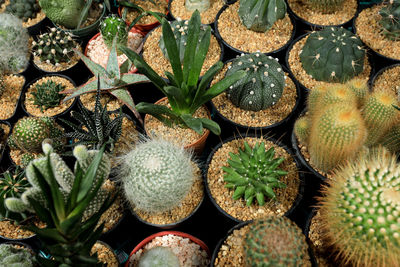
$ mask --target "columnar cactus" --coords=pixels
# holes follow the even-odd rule
[[[9,266],[32,267],[37,266],[37,263],[34,255],[26,248],[17,248],[15,247],[11,244],[0,244],[0,266]]]
[[[65,86],[60,83],[57,83],[51,80],[47,80],[47,81],[42,83],[35,86],[35,90],[36,91],[32,92],[34,104],[40,107],[41,112],[50,108],[58,106],[63,98],[64,98],[64,95],[59,93],[65,89]]]
[[[192,11],[193,13],[196,9],[200,12],[205,12],[210,6],[210,1],[208,0],[185,0],[185,7],[188,11]]]
[[[167,247],[157,246],[146,251],[140,258],[137,267],[179,267],[181,266],[179,260],[179,259],[174,253],[171,248]]]
[[[128,38],[128,28],[125,22],[122,18],[120,18],[113,14],[113,15],[106,17],[100,24],[100,31],[103,39],[108,48],[111,49],[114,38],[116,38],[116,42],[118,46],[119,45],[126,46]]]
[[[36,0],[12,0],[6,7],[5,12],[10,13],[16,16],[21,19],[25,22],[29,19],[31,18],[35,18],[37,13],[40,11],[40,7],[37,2]]]
[[[79,48],[79,44],[74,41],[70,33],[64,31],[58,30],[55,28],[51,28],[49,32],[42,34],[38,36],[37,41],[32,41],[32,48],[34,56],[39,57],[41,61],[50,64],[57,66],[61,63],[69,61],[74,54],[74,48]]]
[[[272,146],[268,151],[265,151],[265,142],[257,143],[252,149],[247,142],[244,142],[244,150],[240,149],[238,154],[229,153],[230,157],[228,160],[229,167],[223,166],[222,168],[226,174],[224,176],[224,181],[228,183],[224,187],[236,189],[233,194],[233,199],[238,199],[244,196],[247,206],[250,206],[255,198],[260,206],[265,205],[265,197],[273,199],[276,197],[273,188],[286,188],[285,184],[278,179],[282,176],[287,175],[288,172],[278,168],[280,164],[284,161],[284,158],[275,158],[275,151]]]
[[[382,17],[379,23],[381,25],[384,36],[390,40],[395,41],[399,41],[400,39],[400,0],[389,0],[384,2],[387,4],[379,11],[379,13]]]
[[[384,148],[379,148],[374,152],[349,162],[334,174],[333,178],[328,180],[329,185],[325,186],[323,190],[323,196],[320,200],[321,221],[326,237],[340,255],[343,262],[353,266],[379,267],[388,266],[396,266],[400,261],[400,251],[399,216],[400,204],[399,200],[400,174],[400,167],[395,156],[390,154]]]
[[[341,9],[343,7],[344,1],[345,0],[306,0],[306,2],[311,9],[319,11],[319,12],[329,14]]]
[[[245,77],[236,82],[227,89],[226,93],[231,102],[242,109],[256,111],[263,110],[276,104],[282,95],[285,85],[285,75],[280,64],[270,56],[267,56],[261,53],[245,54],[235,59],[232,63],[225,75],[227,77],[235,73],[240,70],[244,70],[248,73]]]
[[[361,40],[355,35],[349,31],[343,28],[327,27],[320,31],[312,32],[309,36],[300,54],[300,60],[305,71],[315,80],[329,82],[338,82],[343,83],[354,77],[363,71],[364,67],[365,53]]]
[[[240,0],[240,4],[238,12],[240,18],[244,26],[248,29],[258,32],[265,32],[271,28],[276,21],[285,17],[286,11],[286,4],[284,0]]]
[[[131,151],[122,157],[122,172],[121,177],[123,188],[126,198],[133,207],[151,213],[163,212],[170,210],[179,205],[189,192],[195,179],[194,168],[193,168],[190,155],[183,148],[164,140],[149,140],[149,141],[139,144]]]
[[[273,266],[280,267],[311,266],[308,254],[308,246],[306,242],[305,237],[298,226],[287,218],[283,217],[270,216],[265,218],[257,220],[251,223],[244,240],[244,255],[245,266],[260,267],[266,267]]]

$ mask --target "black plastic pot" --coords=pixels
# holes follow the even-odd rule
[[[28,32],[30,36],[35,36],[41,33],[43,29],[47,26],[51,25],[51,21],[46,17],[39,22],[38,23],[27,28]]]
[[[22,238],[14,238],[16,239],[6,237],[4,236],[0,236],[0,243],[5,242],[14,243],[18,243],[22,242],[31,245],[34,243],[37,238],[35,233],[32,233],[32,235],[28,237]]]
[[[218,149],[222,147],[222,145],[226,143],[239,138],[231,137],[226,139],[214,147],[208,157],[205,164],[204,173],[203,178],[204,176],[204,181],[206,192],[209,198],[213,204],[220,212],[233,221],[237,223],[242,223],[243,221],[236,218],[232,216],[220,207],[213,198],[211,193],[209,187],[207,179],[209,166],[211,162],[214,155]],[[293,212],[294,212],[301,201],[303,196],[304,188],[304,178],[301,172],[299,172],[299,176],[300,182],[297,196],[292,206],[284,215],[285,216],[290,217]],[[292,156],[298,170],[300,168],[300,164],[289,148],[279,141],[271,137],[263,136],[267,140],[271,141],[284,149],[288,154]],[[239,134],[240,138],[245,137],[251,137],[258,138],[263,135],[259,133],[252,133],[248,134],[244,133]]]
[[[309,245],[308,251],[310,256],[310,261],[311,259],[312,266],[317,267],[318,265],[315,256],[314,251],[311,246],[311,242],[309,238],[309,232],[312,218],[314,217],[316,213],[316,208],[312,209],[307,218],[305,226],[303,230],[303,233],[306,237],[307,242]]]
[[[0,166],[2,167],[7,165],[6,162],[2,162],[7,158],[3,156],[7,153],[8,146],[6,144],[8,135],[7,137],[6,135],[5,140],[0,140]],[[11,131],[11,125],[8,121],[4,121],[0,120],[0,124],[6,125],[9,129],[9,134]],[[0,171],[4,171],[6,170],[2,170],[2,168],[1,167]]]

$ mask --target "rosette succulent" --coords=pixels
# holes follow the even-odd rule
[[[47,110],[47,109],[58,106],[63,98],[65,96],[59,93],[60,92],[65,89],[65,86],[60,83],[57,83],[51,80],[47,80],[47,81],[36,85],[34,90],[36,91],[32,92],[33,97],[34,105],[39,106],[41,111]]]

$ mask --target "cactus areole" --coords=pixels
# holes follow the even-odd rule
[[[39,4],[46,15],[50,20],[57,24],[62,25],[70,29],[74,29],[78,26],[79,18],[84,7],[86,1],[78,0],[39,0]]]

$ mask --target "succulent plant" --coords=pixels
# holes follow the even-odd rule
[[[306,2],[311,9],[319,11],[323,13],[329,14],[339,10],[343,8],[343,5],[345,0],[306,0]]]
[[[349,162],[334,174],[332,178],[328,180],[328,185],[323,187],[323,196],[320,200],[321,223],[327,239],[333,246],[334,250],[338,252],[343,263],[348,263],[355,266],[396,266],[400,261],[400,236],[398,231],[399,225],[398,219],[400,206],[399,202],[400,166],[397,162],[396,156],[392,155],[381,147],[370,153]]]
[[[25,22],[29,19],[31,18],[35,18],[37,13],[40,11],[40,7],[37,2],[36,0],[11,0],[9,4],[6,7],[5,12],[10,13],[16,16],[21,19]]]
[[[260,267],[270,267],[305,266],[310,265],[310,262],[308,254],[308,246],[304,236],[298,226],[287,218],[283,217],[270,216],[253,221],[250,225],[244,239],[243,245],[245,266]]]
[[[276,21],[285,17],[286,11],[286,4],[284,0],[240,0],[240,3],[238,13],[241,20],[244,26],[248,29],[258,32],[265,32],[271,28]]]
[[[29,165],[30,161],[31,161],[36,158],[34,154],[27,152],[29,153],[24,153],[21,158],[21,164],[20,164],[22,168],[26,168]]]
[[[174,253],[171,248],[167,247],[157,246],[145,251],[147,252],[145,252],[139,259],[139,261],[137,267],[180,267],[180,264],[179,259]]]
[[[229,67],[225,75],[227,77],[235,73],[239,70],[245,71],[247,75],[230,86],[226,92],[228,97],[232,103],[242,109],[247,110],[258,111],[263,110],[276,104],[282,95],[285,85],[285,81],[286,77],[280,64],[270,56],[261,53],[245,54],[235,59]]]
[[[395,41],[396,41],[400,40],[400,1],[398,0],[388,0],[384,1],[385,4],[378,13],[381,15],[381,21],[380,19],[379,23],[382,29],[384,36],[390,40]]]
[[[381,144],[386,147],[386,148],[392,152],[400,152],[400,125],[397,125],[393,127],[382,137],[381,142]]]
[[[186,10],[194,12],[196,9],[200,12],[205,12],[210,6],[210,1],[208,0],[185,0],[185,6]]]
[[[309,138],[311,122],[309,117],[307,116],[303,116],[296,120],[296,121],[294,125],[294,132],[297,138],[301,144],[307,144],[308,142],[308,138]]]
[[[65,141],[62,136],[63,132],[61,128],[52,118],[48,117],[23,117],[16,123],[11,134],[8,139],[8,143],[11,148],[17,148],[24,151],[29,152],[40,152],[43,140],[49,138],[53,140],[53,144],[57,149],[61,149],[62,145]]]
[[[358,107],[361,107],[364,103],[365,99],[369,93],[369,90],[368,86],[367,81],[363,79],[354,78],[350,80],[345,85],[349,87],[349,89],[355,94],[357,98]]]
[[[327,106],[337,103],[345,103],[351,106],[352,106],[356,107],[358,99],[354,92],[349,88],[349,86],[341,84],[333,84],[328,87],[328,88],[324,94],[320,96],[320,97],[317,102],[317,106],[315,108],[318,110]]]
[[[284,161],[284,158],[275,158],[275,151],[273,146],[267,151],[265,151],[265,143],[263,142],[255,144],[252,149],[247,142],[244,142],[244,149],[239,149],[239,154],[229,153],[230,157],[228,160],[229,167],[223,166],[222,168],[226,174],[224,176],[224,181],[228,183],[224,187],[236,189],[233,194],[233,199],[237,199],[244,197],[247,206],[250,206],[255,198],[260,206],[265,205],[265,197],[273,199],[276,197],[273,188],[286,188],[285,184],[279,180],[280,177],[288,174],[288,172],[278,168],[280,164]]]
[[[311,90],[309,91],[306,102],[307,102],[307,109],[308,111],[311,116],[319,109],[318,103],[321,96],[323,95],[329,90],[330,86],[328,85],[323,84],[315,87]]]
[[[61,101],[64,97],[65,96],[59,93],[60,92],[65,89],[65,86],[60,83],[57,83],[51,80],[47,80],[47,81],[36,85],[34,90],[36,91],[32,92],[33,98],[29,100],[34,100],[34,105],[38,106],[42,112],[50,108],[57,107],[60,103]]]
[[[27,68],[29,60],[29,47],[28,43],[29,41],[29,37],[28,30],[22,26],[22,21],[18,18],[11,14],[5,13],[1,13],[0,16],[0,72],[11,73],[17,73]]]
[[[37,265],[37,263],[35,257],[29,249],[25,248],[17,248],[10,244],[2,243],[4,244],[0,244],[0,266],[17,267],[17,266],[24,267],[33,267]]]
[[[120,45],[126,46],[128,38],[128,28],[124,20],[123,19],[118,17],[114,14],[112,14],[104,19],[100,24],[100,29],[101,35],[105,43],[110,50],[112,48],[113,40],[116,39],[117,47]],[[121,52],[117,49],[118,54]]]
[[[190,154],[181,147],[167,141],[154,139],[137,145],[135,148],[122,157],[121,177],[122,185],[126,198],[132,206],[140,210],[151,213],[164,212],[172,209],[179,205],[189,192],[196,177],[192,164]]]
[[[50,31],[42,34],[37,37],[37,41],[32,41],[32,48],[34,56],[38,56],[40,59],[40,61],[57,66],[61,63],[68,62],[74,54],[74,48],[79,49],[79,44],[73,40],[72,35],[69,33],[55,28],[51,28]]]
[[[313,32],[309,36],[300,53],[300,60],[305,71],[315,80],[329,82],[338,82],[343,83],[351,79],[363,71],[364,67],[365,53],[361,40],[355,35],[349,31],[343,28],[327,27],[322,30]]]

